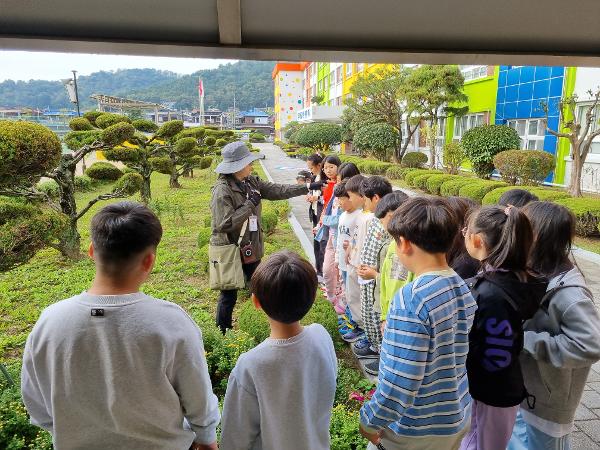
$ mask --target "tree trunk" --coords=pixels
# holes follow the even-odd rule
[[[573,157],[572,162],[570,182],[568,188],[568,192],[571,196],[576,197],[582,197],[581,186],[581,180],[584,162],[580,155],[580,151],[579,144],[573,146],[572,153]]]
[[[142,202],[147,206],[151,198],[151,185],[150,174],[146,174],[142,173],[143,181],[143,183],[140,191],[141,197]]]
[[[183,172],[182,175],[183,177],[188,178],[193,178],[193,171],[191,168],[187,167],[186,167]]]
[[[78,231],[77,226],[77,222],[75,218],[71,218],[67,229],[61,237],[58,247],[62,254],[66,257],[70,259],[81,259],[81,237]]]
[[[180,176],[176,168],[173,168],[170,175],[169,186],[172,188],[180,188],[182,187],[178,180],[179,176]]]
[[[56,172],[56,176],[55,180],[59,187],[59,203],[62,213],[69,217],[69,223],[68,228],[60,239],[58,247],[64,256],[71,259],[77,259],[81,256],[80,249],[80,244],[81,238],[77,228],[77,207],[75,199],[75,191],[74,180],[75,166],[71,161],[63,157]]]

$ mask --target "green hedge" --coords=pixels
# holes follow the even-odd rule
[[[449,180],[444,182],[440,187],[440,195],[445,196],[455,196],[459,195],[460,188],[468,184],[477,183],[482,180],[476,178],[460,177],[458,178]]]
[[[390,179],[394,179],[403,180],[406,174],[416,169],[410,168],[405,168],[398,165],[393,165],[387,169],[385,175],[386,177]]]
[[[426,190],[427,188],[427,183],[430,178],[440,174],[430,173],[425,173],[427,174],[422,174],[417,176],[412,179],[412,186],[418,189],[422,190]]]
[[[487,193],[482,200],[483,205],[492,204],[497,204],[500,198],[505,192],[516,189],[521,189],[529,191],[538,197],[540,201],[554,201],[559,199],[570,198],[569,194],[565,191],[554,189],[544,188],[536,186],[508,186],[506,187],[498,188]]]
[[[404,155],[401,161],[402,167],[413,168],[421,168],[428,161],[428,157],[425,153],[419,152],[409,152]]]
[[[485,195],[489,192],[497,188],[504,187],[508,185],[503,182],[485,181],[480,181],[476,183],[472,183],[462,186],[459,190],[459,196],[469,198],[479,203],[481,203]]]
[[[278,222],[278,218],[277,211],[271,208],[263,208],[261,216],[261,223],[264,233],[268,235],[274,232],[277,226]]]
[[[556,200],[556,203],[564,206],[571,210],[576,217],[576,233],[581,236],[585,237],[596,236],[600,234],[600,199],[588,198],[567,198]]]
[[[384,175],[388,169],[394,165],[391,163],[372,160],[363,160],[355,163],[360,171],[362,173],[374,175]]]
[[[405,175],[404,180],[409,186],[413,186],[413,179],[421,175],[429,174],[433,175],[434,174],[441,174],[443,173],[439,170],[419,169],[413,169],[413,170]]]
[[[425,188],[428,192],[434,195],[440,195],[440,188],[444,182],[454,179],[457,179],[458,175],[440,174],[430,176],[427,180]]]

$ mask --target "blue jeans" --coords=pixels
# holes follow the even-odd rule
[[[523,419],[520,412],[517,417],[511,438],[507,450],[571,450],[571,443],[570,434],[557,438],[548,435],[534,427],[526,423]]]

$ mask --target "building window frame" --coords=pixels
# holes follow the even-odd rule
[[[453,140],[460,140],[465,132],[477,126],[486,125],[485,112],[481,112],[479,113],[473,113],[455,117],[454,128]]]
[[[532,150],[544,150],[544,143],[546,132],[543,120],[539,118],[522,118],[520,119],[511,119],[507,121],[507,125],[517,131],[521,140],[521,149]]]

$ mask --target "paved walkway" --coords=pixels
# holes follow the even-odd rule
[[[573,450],[600,450],[600,361],[592,367],[581,403],[577,411],[573,436]],[[266,155],[266,159],[262,161],[263,166],[274,181],[280,183],[295,183],[295,178],[298,171],[307,167],[304,161],[288,158],[283,151],[271,144],[252,144],[260,149],[262,153]],[[600,256],[586,252],[576,252],[576,260],[586,279],[589,286],[593,293],[596,304],[600,308]],[[293,214],[300,225],[300,229],[306,233],[304,237],[298,234],[301,241],[307,242],[312,246],[312,230],[308,217],[308,209],[307,204],[303,197],[290,200]],[[308,247],[308,253],[312,256],[312,247]],[[413,192],[401,189],[411,195],[415,195]]]

